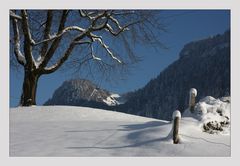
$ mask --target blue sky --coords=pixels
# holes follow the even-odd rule
[[[164,50],[164,49],[156,51],[152,48],[136,46],[136,52],[142,57],[142,61],[134,66],[128,75],[124,80],[120,80],[114,83],[110,83],[102,81],[94,82],[102,88],[118,93],[123,93],[135,90],[142,87],[147,84],[150,80],[154,78],[171,63],[178,59],[178,55],[185,44],[192,41],[202,39],[217,34],[222,33],[230,28],[230,10],[162,10],[160,16],[163,20],[163,22],[167,27],[167,32],[160,34],[161,41],[170,49]],[[53,92],[57,88],[66,80],[73,78],[75,77],[70,73],[58,71],[52,74],[40,77],[37,92],[37,104],[41,105],[52,96]],[[18,105],[20,96],[23,79],[23,73],[18,73],[15,71],[10,69],[10,106],[13,107]]]

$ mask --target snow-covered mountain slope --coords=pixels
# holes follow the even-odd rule
[[[118,100],[119,97],[120,99],[120,95],[118,94],[112,94],[105,99],[103,99],[103,103],[104,102],[109,106],[115,106],[121,104]]]
[[[150,81],[142,88],[130,94],[125,104],[119,106],[118,111],[138,115],[160,119],[170,120],[173,112],[176,108],[182,111],[188,106],[189,90],[193,87],[198,90],[197,101],[205,96],[210,95],[216,98],[230,95],[230,54],[230,31],[226,31],[225,33],[201,40],[191,42],[185,45],[179,54],[179,58],[162,71],[158,76]]]
[[[172,144],[171,131],[172,126],[171,122],[142,117],[116,112],[90,108],[84,107],[58,106],[37,106],[35,107],[19,107],[10,109],[10,156],[230,156],[231,149],[230,144],[230,134],[210,134],[202,130],[200,121],[192,117],[183,117],[180,123],[180,144]]]

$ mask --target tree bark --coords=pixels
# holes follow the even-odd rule
[[[23,86],[22,91],[21,100],[20,102],[21,106],[27,106],[36,105],[36,93],[38,80],[40,76],[40,75],[30,71],[26,69],[25,68],[24,77]]]

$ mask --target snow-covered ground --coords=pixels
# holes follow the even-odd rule
[[[206,121],[205,116],[209,117],[206,112],[203,116],[196,115],[197,117],[187,115],[180,120],[180,144],[172,144],[171,131],[172,126],[171,122],[142,117],[104,110],[81,107],[57,106],[37,106],[35,107],[19,107],[10,109],[10,156],[230,156],[231,149],[230,144],[230,132],[219,132],[212,134],[208,132],[203,132],[203,125]],[[202,101],[202,107],[206,108],[203,103],[206,101]],[[230,110],[230,107],[223,107],[225,108]],[[196,109],[199,109],[197,104]]]

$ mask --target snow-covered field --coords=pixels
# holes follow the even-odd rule
[[[171,131],[172,126],[171,122],[142,117],[104,110],[81,107],[57,106],[36,106],[34,107],[19,107],[10,109],[10,156],[230,156],[231,149],[230,144],[230,132],[225,132],[227,131],[211,134],[207,132],[203,132],[203,125],[207,117],[212,117],[207,114],[200,119],[191,117],[182,117],[180,124],[180,144],[172,144]],[[204,101],[202,101],[202,107],[204,107]]]

